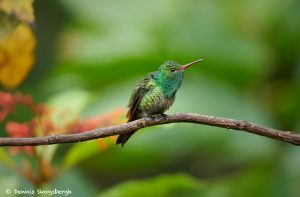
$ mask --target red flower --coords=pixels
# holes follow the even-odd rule
[[[0,90],[0,122],[3,121],[12,110],[12,109],[14,106],[14,101],[13,97],[10,93],[2,92]]]
[[[15,122],[8,122],[5,128],[10,137],[17,138],[21,138],[30,137],[31,135],[30,129],[30,125],[25,123],[23,124],[22,124]],[[10,147],[10,153],[14,155],[18,154],[21,150],[23,150],[29,155],[33,156],[35,152],[34,153],[34,148],[31,146],[21,146],[19,147]]]

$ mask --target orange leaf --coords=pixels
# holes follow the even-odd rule
[[[32,7],[33,0],[0,0],[0,9],[8,15],[12,15],[15,17],[20,21],[24,22],[33,23],[34,21],[34,16],[33,5]]]
[[[17,27],[14,32],[7,37],[3,43],[0,43],[0,84],[7,88],[14,88],[18,86],[25,78],[31,69],[34,62],[34,51],[36,40],[31,28],[21,22]]]

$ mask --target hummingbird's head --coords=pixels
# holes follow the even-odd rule
[[[165,62],[159,67],[159,72],[160,72],[168,76],[175,76],[183,72],[180,70],[181,66],[181,65],[176,62],[172,60],[170,60]]]
[[[178,77],[183,76],[183,72],[189,67],[194,64],[199,62],[203,60],[204,59],[201,59],[194,61],[185,65],[181,65],[176,62],[172,60],[167,61],[159,67],[159,72],[163,73],[163,74],[172,78],[174,77],[174,78]]]
[[[182,82],[185,69],[198,62],[202,61],[202,59],[200,59],[185,65],[181,65],[176,62],[172,60],[167,61],[159,67],[158,71],[153,75],[154,78],[157,82],[162,88],[165,94],[166,95],[170,97],[171,96],[175,94],[178,89],[181,85]]]

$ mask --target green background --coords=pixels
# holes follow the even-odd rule
[[[71,105],[75,116],[88,117],[126,107],[130,93],[140,79],[149,72],[153,71],[166,60],[173,59],[182,64],[201,58],[206,59],[200,64],[195,65],[187,70],[183,84],[179,91],[174,106],[166,113],[189,112],[239,119],[278,129],[296,131],[300,129],[300,2],[296,0],[225,0],[154,0],[150,1],[130,0],[126,1],[108,0],[46,0],[34,2],[36,18],[35,30],[37,37],[37,62],[27,79],[18,90],[32,95],[37,102],[41,102],[61,108]],[[99,151],[93,142],[89,142],[72,145],[60,145],[53,162],[68,168],[46,187],[51,188],[71,189],[73,196],[198,196],[219,197],[250,196],[295,197],[300,196],[300,149],[295,146],[247,133],[193,124],[172,124],[144,129],[133,136],[124,148],[112,145],[104,152]],[[30,189],[31,185],[1,165],[0,189],[10,187]],[[64,150],[70,150],[67,155]]]

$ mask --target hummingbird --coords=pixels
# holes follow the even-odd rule
[[[185,70],[192,65],[202,61],[204,59],[200,59],[184,65],[181,65],[176,62],[172,60],[167,61],[162,64],[158,69],[158,70],[150,73],[144,78],[140,81],[133,91],[129,100],[128,108],[129,108],[125,118],[129,118],[128,119],[127,123],[141,118],[154,116],[155,115],[164,115],[164,112],[169,109],[172,105],[175,99],[176,92],[180,87],[182,83],[184,75]],[[117,139],[116,144],[121,144],[122,148],[128,140],[136,131],[133,131],[128,133],[120,134]]]

